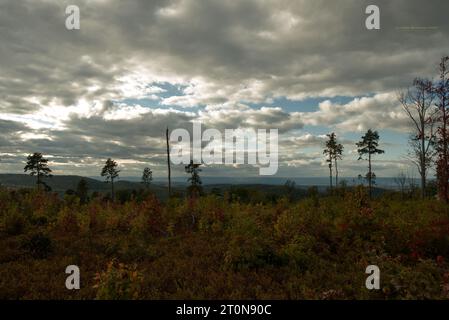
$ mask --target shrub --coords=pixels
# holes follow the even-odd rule
[[[18,235],[23,233],[26,227],[27,223],[27,222],[24,216],[19,212],[15,206],[11,208],[10,209],[3,218],[3,227],[5,231],[8,235]]]
[[[23,240],[22,244],[22,248],[26,250],[32,257],[39,259],[47,258],[53,251],[53,247],[51,239],[45,234],[39,232],[30,236]]]
[[[139,298],[143,280],[143,276],[137,271],[136,266],[129,266],[114,260],[108,263],[106,271],[97,274],[95,278],[96,283],[94,287],[97,289],[96,299],[103,300],[126,300]]]
[[[343,193],[329,196],[316,194],[298,201],[280,197],[276,202],[259,200],[263,192],[240,194],[248,197],[245,202],[231,198],[230,194],[225,192],[224,196],[211,195],[194,199],[170,198],[164,204],[151,194],[144,194],[123,203],[102,202],[101,198],[94,199],[83,205],[59,198],[53,194],[34,191],[12,191],[0,189],[0,297],[57,299],[135,299],[395,299],[439,299],[449,297],[449,222],[446,204],[434,199],[406,199],[388,194],[370,200],[364,187],[350,187]],[[83,290],[65,290],[63,269],[69,264],[79,265],[82,270]],[[381,290],[367,290],[364,286],[366,265],[377,264],[381,271]]]
[[[60,213],[59,215],[58,222],[58,228],[60,233],[64,235],[69,235],[78,234],[80,229],[77,216],[75,214],[72,210],[68,208],[64,208]]]

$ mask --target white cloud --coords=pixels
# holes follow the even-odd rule
[[[389,92],[387,93],[380,93],[370,97],[355,98],[351,101],[345,104],[337,104],[327,100],[319,104],[319,110],[315,112],[302,113],[303,120],[304,124],[313,125],[321,125],[334,127],[343,132],[353,131],[358,132],[365,131],[370,128],[381,129],[389,129],[404,132],[409,131],[409,122],[399,103],[395,92]]]

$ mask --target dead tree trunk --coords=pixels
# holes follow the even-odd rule
[[[169,198],[171,195],[171,166],[170,159],[169,140],[169,130],[167,126],[166,133],[166,147],[167,157],[168,175],[168,192]]]

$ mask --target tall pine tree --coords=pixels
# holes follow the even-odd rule
[[[101,175],[101,176],[106,177],[106,183],[111,182],[111,198],[114,202],[115,195],[114,190],[114,179],[118,178],[120,170],[117,169],[118,165],[117,163],[110,158],[108,158],[102,170]]]
[[[333,172],[332,168],[335,167],[335,186],[338,186],[338,160],[342,160],[343,145],[337,142],[336,134],[332,132],[331,134],[327,134],[328,139],[326,142],[326,146],[323,153],[327,156],[326,162],[328,163],[329,169],[330,188],[332,191],[333,183]]]
[[[374,181],[376,176],[372,170],[372,156],[378,154],[383,154],[385,150],[378,149],[379,141],[379,137],[378,132],[371,129],[369,129],[357,144],[359,156],[358,160],[368,160],[368,172],[366,175],[366,179],[369,185],[369,193],[370,199],[372,196],[372,185]]]
[[[141,183],[147,188],[145,189],[149,189],[149,187],[153,178],[152,177],[152,171],[150,168],[146,167],[147,168],[144,168],[141,180]]]
[[[31,176],[36,176],[37,180],[36,181],[37,187],[39,190],[42,183],[45,187],[46,186],[42,178],[47,177],[51,177],[52,170],[48,167],[48,159],[45,159],[41,153],[35,153],[28,156],[26,165],[24,168],[24,173],[29,171]]]
[[[201,194],[202,190],[201,184],[202,184],[201,180],[199,176],[199,172],[201,172],[201,169],[199,168],[201,164],[197,164],[195,163],[191,160],[189,164],[190,165],[185,166],[185,172],[191,175],[188,179],[189,183],[190,181],[190,186],[188,187],[188,191],[191,197],[192,196],[197,196]]]

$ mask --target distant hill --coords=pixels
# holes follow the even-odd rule
[[[205,188],[227,185],[248,185],[283,186],[288,179],[294,181],[298,187],[303,187],[316,186],[320,189],[329,187],[329,177],[231,177],[217,177],[203,175],[201,179]],[[15,187],[35,187],[35,178],[29,176],[24,174],[0,174],[0,183],[6,186]],[[48,180],[48,184],[55,190],[64,190],[76,188],[76,186],[82,177],[74,175],[56,175]],[[118,189],[137,189],[141,188],[140,177],[131,177],[123,176],[117,182]],[[98,178],[92,177],[84,177],[89,183],[91,189],[98,191],[108,190],[110,186]],[[376,186],[380,188],[393,189],[397,189],[398,187],[394,179],[390,177],[378,177],[376,180]],[[187,186],[187,176],[179,177],[176,176],[172,178],[172,187],[183,189]],[[167,184],[167,179],[162,177],[154,177],[153,186],[157,186],[161,188],[166,188]],[[346,177],[340,177],[340,181],[346,181],[347,185],[351,186],[360,184],[361,181],[356,178]],[[416,185],[419,179],[412,179]]]
[[[201,178],[203,186],[218,185],[275,185],[279,186],[284,185],[287,180],[294,181],[298,187],[303,187],[316,186],[320,188],[327,188],[329,185],[329,177],[293,177],[263,176],[252,177],[240,176],[208,176],[203,174]],[[394,177],[377,177],[376,182],[377,188],[394,189],[399,189]],[[339,182],[345,181],[348,186],[355,186],[364,183],[366,186],[368,182],[359,180],[358,177],[340,177]],[[185,186],[187,183],[187,176],[176,177],[172,177],[172,184],[176,185]],[[155,177],[154,182],[166,184],[166,178]],[[123,177],[124,180],[133,181],[139,181],[140,177]],[[409,178],[407,184],[412,180],[417,186],[419,183],[419,179]],[[433,179],[429,179],[430,182]]]
[[[226,191],[230,191],[236,194],[243,198],[247,198],[249,194],[262,193],[260,197],[280,196],[286,193],[283,185],[248,183],[244,184],[239,184],[240,180],[238,180],[234,183],[226,183],[204,184],[203,189],[205,193],[212,193],[222,194]],[[111,185],[102,181],[92,178],[73,175],[55,175],[50,178],[45,178],[45,183],[51,187],[52,191],[62,195],[69,189],[76,190],[79,181],[84,178],[88,184],[88,188],[90,193],[94,192],[109,193]],[[36,188],[36,178],[25,174],[0,174],[0,185],[11,188]],[[114,183],[115,191],[128,190],[137,190],[143,188],[142,184],[138,181],[119,180]],[[150,187],[151,191],[162,200],[167,199],[167,185],[161,180],[155,180]],[[187,183],[183,183],[183,179],[179,178],[172,183],[172,191],[174,195],[181,195],[185,194]],[[302,197],[305,193],[305,187],[298,187],[296,195]],[[233,180],[228,180],[225,182],[230,182]]]
[[[261,192],[267,197],[284,195],[286,191],[284,184],[287,179],[281,178],[264,179],[250,178],[246,179],[246,181],[241,178],[213,178],[203,177],[203,190],[207,193],[215,193],[222,194],[227,190],[245,197],[246,194]],[[53,191],[62,195],[69,189],[76,190],[79,181],[84,178],[87,181],[89,192],[109,193],[111,188],[110,184],[103,181],[88,177],[84,177],[73,175],[55,175],[50,178],[44,179],[45,183],[51,187]],[[0,174],[0,185],[11,188],[36,188],[36,178],[25,174]],[[309,186],[316,186],[319,193],[323,193],[327,191],[328,186],[319,178],[305,178],[300,181],[304,184],[297,183],[301,180],[300,178],[291,180],[297,180],[295,198],[300,198],[306,195]],[[142,189],[143,187],[137,178],[129,177],[124,178],[113,183],[116,191]],[[162,200],[167,198],[167,185],[165,181],[161,179],[155,179],[149,189]],[[172,182],[172,190],[173,194],[184,195],[187,185],[186,180],[179,177]],[[377,187],[373,189],[375,195],[385,192],[384,188]],[[134,181],[125,180],[129,178],[134,179]],[[310,182],[306,186],[304,182]]]
[[[97,191],[98,192],[109,192],[111,185],[102,181],[90,178],[73,175],[55,175],[50,178],[44,179],[45,183],[49,185],[54,192],[63,193],[69,189],[75,190],[80,180],[84,178],[88,182],[88,187],[91,192]],[[25,174],[0,174],[0,184],[7,187],[14,188],[34,188],[36,185],[36,178]],[[125,190],[140,189],[143,187],[141,183],[122,180],[119,180],[114,183],[115,190]],[[153,184],[150,189],[156,193],[166,192],[166,186]]]

